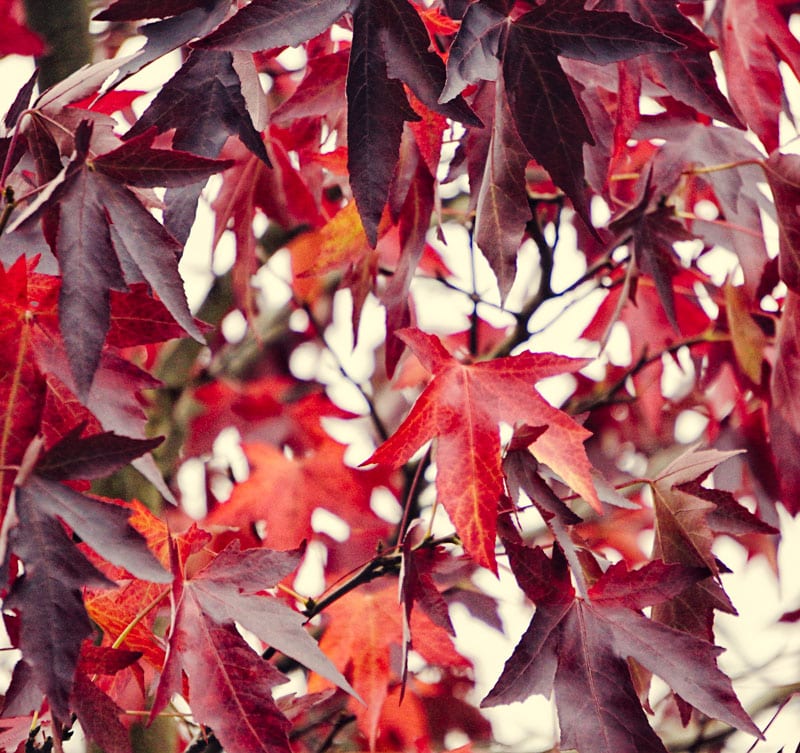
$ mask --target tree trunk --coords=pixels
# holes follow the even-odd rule
[[[24,0],[27,22],[28,26],[43,37],[49,51],[35,61],[40,68],[39,81],[40,90],[46,89],[62,80],[79,68],[92,61],[92,48],[88,30],[89,16],[86,0]]]

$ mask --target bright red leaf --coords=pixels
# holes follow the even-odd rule
[[[574,371],[585,365],[585,361],[548,354],[525,353],[518,356],[467,365],[461,364],[446,351],[439,340],[418,330],[407,330],[400,334],[434,377],[400,427],[365,463],[381,463],[399,467],[429,440],[436,438],[437,496],[450,515],[467,551],[480,564],[496,572],[494,549],[498,503],[503,490],[503,479],[499,424],[503,422],[548,427],[531,445],[531,451],[542,462],[546,463],[591,504],[598,508],[600,504],[592,481],[583,443],[589,434],[565,414],[547,403],[534,388],[535,382],[545,377]]]

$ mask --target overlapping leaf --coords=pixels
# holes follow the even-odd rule
[[[184,563],[176,550],[172,553],[172,561],[176,576],[174,590],[175,610],[170,631],[168,652],[151,713],[153,717],[161,711],[175,692],[181,692],[181,671],[188,676],[189,702],[198,721],[211,726],[224,746],[233,753],[290,751],[287,735],[289,724],[272,699],[271,688],[285,681],[284,676],[248,646],[233,626],[236,622],[251,631],[260,639],[348,691],[352,689],[303,628],[304,617],[274,598],[263,593],[298,567],[301,551],[280,552],[264,549],[239,550],[238,545],[232,545],[217,555],[210,563],[189,578],[184,571]]]
[[[642,606],[657,603],[682,591],[696,574],[678,568],[665,570],[663,564],[651,563],[638,578],[631,578],[623,565],[608,570],[589,592],[590,600],[576,598],[567,576],[566,563],[557,547],[551,561],[541,550],[507,544],[513,570],[526,593],[538,605],[533,618],[497,683],[481,705],[492,706],[526,698],[533,694],[554,695],[561,728],[561,747],[589,753],[664,753],[665,748],[646,720],[633,683],[627,659],[632,658],[660,676],[683,697],[709,715],[755,735],[760,733],[738,702],[729,681],[716,667],[716,657],[722,650],[706,642],[651,621],[638,611]],[[660,587],[651,589],[646,584],[655,579]]]
[[[444,65],[436,54],[429,50],[429,38],[419,14],[407,0],[339,0],[332,2],[310,0],[300,3],[283,0],[255,0],[212,34],[199,42],[196,46],[257,51],[289,44],[296,45],[323,31],[348,10],[353,14],[353,34],[346,88],[348,103],[348,167],[352,188],[370,244],[376,244],[378,227],[396,165],[404,121],[418,119],[403,89],[404,82],[425,105],[447,117],[472,125],[478,125],[479,121],[459,96],[445,104],[439,104],[439,95],[445,83]]]
[[[665,86],[676,99],[715,119],[737,127],[742,127],[726,98],[719,89],[710,54],[715,48],[713,42],[688,18],[682,14],[676,2],[669,0],[603,0],[594,6],[596,10],[610,10],[625,11],[636,21],[652,28],[681,44],[683,49],[673,52],[666,52],[647,56],[647,61],[659,83]]]
[[[482,0],[468,7],[448,60],[448,85],[443,96],[449,96],[458,86],[484,78],[496,78],[497,60],[501,65],[506,98],[520,137],[527,150],[550,174],[553,180],[572,201],[580,215],[590,224],[585,194],[582,149],[584,144],[594,144],[594,139],[569,80],[557,57],[562,56],[602,65],[649,53],[674,51],[682,45],[649,27],[636,22],[626,13],[585,10],[583,1],[546,2],[515,19],[504,18],[496,3]]]
[[[7,578],[12,555],[24,563],[25,573],[13,580],[5,606],[21,616],[20,644],[36,685],[49,701],[55,717],[63,721],[69,718],[71,696],[80,646],[92,629],[82,601],[81,590],[84,586],[114,585],[82,555],[64,529],[64,523],[98,554],[144,579],[165,583],[171,578],[150,552],[143,539],[128,523],[129,512],[124,508],[92,499],[58,481],[76,478],[92,478],[120,467],[152,447],[153,441],[137,441],[111,435],[81,439],[72,433],[43,455],[32,473],[28,470],[15,487],[14,504],[15,523],[10,529],[2,566]]]
[[[146,171],[137,178],[135,165],[146,166],[161,158],[160,150],[150,150],[146,139],[131,148],[125,145],[95,160],[88,159],[92,126],[84,122],[76,132],[76,151],[71,160],[36,201],[16,220],[15,227],[28,223],[51,210],[58,212],[58,227],[55,238],[55,248],[62,274],[59,302],[59,318],[65,346],[80,398],[86,398],[100,360],[100,354],[110,323],[110,290],[126,290],[129,283],[147,282],[184,330],[200,340],[201,334],[189,312],[176,262],[180,247],[126,186],[117,180],[122,176],[138,185],[155,185],[163,181],[183,183],[183,178],[169,176],[170,171]],[[226,166],[209,160],[193,160],[190,155],[176,156],[184,164],[193,162],[206,176]],[[105,172],[105,163],[111,174]]]
[[[549,466],[590,503],[599,508],[600,504],[590,476],[590,467],[582,442],[590,435],[570,417],[547,403],[534,388],[535,382],[545,377],[580,369],[587,362],[546,353],[531,353],[469,365],[461,364],[446,351],[439,340],[418,330],[409,329],[399,334],[434,376],[399,429],[365,462],[390,464],[398,468],[429,440],[436,438],[437,488],[438,498],[448,512],[468,553],[481,565],[496,571],[494,550],[498,501],[503,491],[503,479],[499,424],[523,422],[535,427],[544,425],[548,428],[530,447],[534,455]]]
[[[180,69],[161,89],[158,95],[125,136],[130,139],[154,127],[160,132],[175,128],[173,147],[209,158],[217,158],[228,136],[236,135],[251,152],[266,164],[270,164],[264,143],[254,125],[242,92],[242,83],[234,66],[232,53],[214,50],[194,50]],[[186,242],[195,214],[195,210],[202,186],[195,185],[168,191],[166,197],[165,225],[172,235],[182,242]]]
[[[400,681],[401,667],[392,664],[392,647],[400,648],[405,641],[401,606],[398,602],[396,583],[371,592],[352,592],[326,610],[331,622],[320,643],[320,647],[343,672],[363,700],[363,704],[352,703],[360,724],[374,750],[381,714],[392,684]],[[433,623],[421,613],[416,612],[412,614],[410,629],[414,647],[426,661],[435,666],[468,668],[469,662],[457,653],[447,632]]]
[[[756,134],[770,153],[779,146],[779,116],[783,108],[782,100],[784,87],[779,66],[780,61],[785,62],[796,76],[800,76],[800,44],[789,28],[775,0],[729,0],[717,7],[717,19],[720,29],[720,49],[731,101],[738,115]]]

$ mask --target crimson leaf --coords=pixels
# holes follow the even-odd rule
[[[549,0],[513,21],[506,19],[503,36],[495,3],[480,0],[470,8],[454,45],[448,66],[453,85],[446,90],[445,96],[450,95],[457,81],[473,83],[472,77],[492,76],[494,69],[488,56],[497,44],[508,102],[521,139],[528,151],[550,174],[555,183],[567,194],[584,220],[591,226],[584,188],[583,145],[595,142],[569,80],[559,61],[559,56],[583,60],[599,65],[620,61],[646,53],[675,51],[681,44],[649,27],[636,22],[626,13],[585,10],[583,0]]]
[[[648,723],[636,693],[626,658],[631,657],[663,678],[681,696],[710,716],[760,737],[760,733],[736,699],[729,681],[716,667],[716,657],[722,650],[704,641],[651,621],[634,609],[575,599],[565,578],[566,565],[557,548],[551,561],[538,549],[519,549],[511,563],[515,573],[522,573],[528,595],[539,598],[534,616],[497,683],[481,705],[488,706],[522,700],[533,694],[549,695],[553,690],[560,720],[562,748],[578,749],[583,753],[664,753],[665,748]],[[608,571],[600,590],[617,591],[617,601],[627,589],[632,602],[661,598],[658,592],[649,597],[634,594],[639,586],[630,579],[625,568]],[[559,588],[549,584],[552,580],[565,584]],[[616,589],[611,584],[620,579]]]
[[[444,65],[436,54],[429,50],[429,38],[419,14],[407,0],[358,0],[327,2],[312,0],[300,3],[283,0],[255,0],[217,30],[194,46],[255,51],[289,44],[296,45],[322,31],[349,9],[353,15],[353,35],[346,88],[348,103],[348,168],[353,192],[370,244],[376,245],[378,227],[397,162],[404,122],[420,119],[409,104],[401,82],[407,84],[425,105],[445,116],[470,125],[481,124],[460,96],[445,104],[438,99],[446,80]]]
[[[110,290],[127,290],[127,283],[147,282],[183,329],[200,341],[202,337],[188,308],[178,268],[179,245],[130,190],[105,173],[102,165],[89,164],[88,154],[92,128],[90,123],[82,122],[75,135],[76,151],[69,163],[17,220],[11,230],[29,222],[52,209],[58,213],[58,227],[55,238],[55,248],[62,274],[59,307],[60,326],[79,397],[86,399],[100,360],[100,354],[110,323]]]

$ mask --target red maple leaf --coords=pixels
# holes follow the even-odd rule
[[[467,552],[480,564],[496,572],[494,548],[498,502],[503,492],[503,474],[499,426],[501,422],[548,427],[530,446],[533,454],[557,473],[577,492],[599,510],[600,503],[591,478],[590,465],[582,444],[589,434],[570,417],[547,403],[533,386],[540,379],[581,369],[588,361],[543,353],[530,353],[473,364],[462,364],[444,349],[439,339],[415,329],[406,329],[399,334],[434,376],[400,427],[365,463],[383,463],[398,467],[405,463],[429,440],[436,438],[437,496],[450,515]]]

